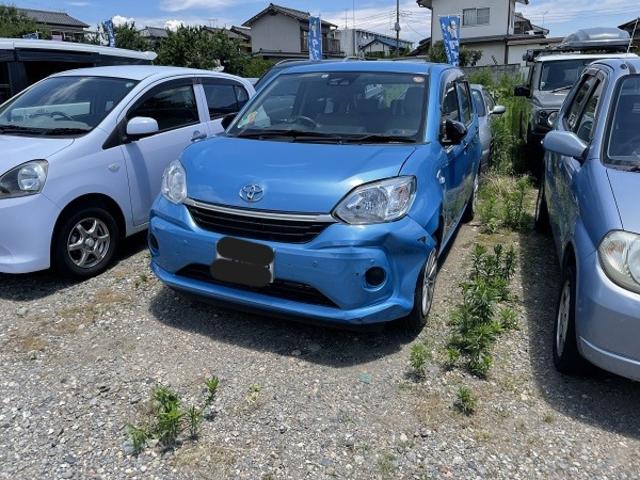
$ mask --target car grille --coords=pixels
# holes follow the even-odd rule
[[[305,243],[311,241],[330,225],[335,222],[329,221],[293,220],[278,218],[263,218],[266,216],[250,216],[250,209],[240,214],[224,212],[215,209],[187,203],[186,206],[195,222],[200,228],[217,233],[253,239],[290,243]],[[316,218],[310,214],[309,218]]]
[[[339,308],[335,303],[315,288],[305,284],[290,281],[275,279],[273,283],[265,287],[260,288],[222,282],[215,279],[211,276],[209,266],[200,264],[191,264],[178,271],[176,275],[217,285],[224,286],[236,289],[285,299],[303,303],[330,307]]]

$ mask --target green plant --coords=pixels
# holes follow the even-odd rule
[[[148,441],[150,436],[148,431],[146,428],[140,427],[131,424],[127,424],[127,434],[132,445],[134,456],[140,453],[146,445]]]
[[[499,314],[500,318],[500,322],[502,329],[507,330],[513,330],[518,328],[518,324],[517,313],[514,309],[510,307],[505,308],[501,309]]]
[[[191,438],[197,438],[201,425],[203,421],[203,414],[201,410],[194,406],[192,406],[187,410],[186,414],[189,424],[189,430]]]
[[[469,388],[465,387],[460,387],[457,392],[455,406],[457,410],[465,415],[469,416],[475,413],[477,406],[478,400],[476,396]]]
[[[430,356],[430,353],[427,348],[423,343],[415,343],[411,348],[410,353],[410,357],[409,361],[414,373],[418,377],[424,377],[426,363]]]
[[[205,400],[205,405],[208,406],[212,403],[218,390],[219,386],[219,377],[213,376],[205,381],[206,386],[207,390],[207,396]]]
[[[166,446],[171,446],[175,445],[178,436],[181,430],[181,423],[185,413],[177,406],[173,406],[169,409],[158,413],[155,433],[159,441]]]
[[[174,410],[178,408],[180,404],[180,399],[177,393],[174,392],[166,386],[162,385],[158,385],[152,392],[152,399],[156,402],[156,406],[155,411],[158,413],[166,412],[172,410]]]
[[[252,384],[249,388],[245,399],[246,399],[247,403],[251,404],[255,404],[258,401],[261,390],[261,386],[257,384]]]

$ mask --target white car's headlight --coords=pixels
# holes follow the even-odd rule
[[[640,235],[623,231],[611,231],[603,239],[598,249],[599,256],[602,267],[611,280],[620,286],[635,292],[640,293]]]
[[[168,200],[174,203],[178,204],[184,201],[187,197],[186,173],[179,160],[175,160],[168,165],[163,174],[162,180],[161,191],[162,195]]]
[[[36,194],[41,192],[45,184],[48,171],[48,162],[45,160],[34,160],[22,164],[5,173],[0,178],[0,198],[9,198],[18,197]]]
[[[415,198],[416,186],[416,179],[412,176],[403,176],[361,185],[348,194],[337,206],[334,210],[333,215],[346,223],[358,225],[390,222],[404,217],[410,208]]]

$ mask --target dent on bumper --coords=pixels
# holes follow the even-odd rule
[[[583,356],[596,365],[604,369],[628,378],[640,380],[640,299],[640,295],[626,290],[613,283],[600,267],[597,254],[593,253],[582,260],[579,269],[576,324],[580,350]]]
[[[52,231],[60,211],[47,197],[42,194],[17,198],[0,200],[0,273],[26,273],[50,268],[50,244]]]
[[[172,205],[163,200],[158,200],[152,212],[149,230],[159,245],[159,249],[152,249],[152,269],[162,281],[174,288],[223,302],[239,304],[249,308],[328,321],[358,324],[390,321],[406,315],[411,312],[418,275],[434,243],[424,229],[408,217],[390,224],[366,226],[331,225],[312,241],[304,244],[292,244],[258,241],[273,248],[275,253],[275,279],[311,286],[333,302],[333,307],[301,302],[195,279],[181,275],[181,270],[192,265],[209,266],[215,258],[215,246],[222,235],[200,229],[193,221],[184,207]],[[387,280],[380,286],[375,288],[367,286],[364,273],[373,266],[384,268]]]

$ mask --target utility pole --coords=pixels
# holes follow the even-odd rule
[[[400,22],[400,0],[396,0],[397,5],[396,6],[396,22],[395,26],[396,34],[396,56],[399,57],[400,55],[400,29],[401,31]]]

